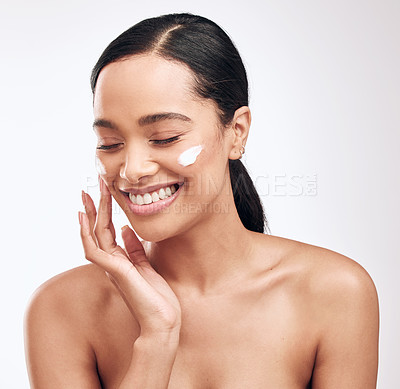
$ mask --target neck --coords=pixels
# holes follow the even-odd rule
[[[243,226],[237,213],[232,197],[231,205],[234,212],[225,212],[213,213],[210,217],[183,233],[160,242],[154,242],[150,244],[148,252],[149,259],[156,271],[164,277],[170,285],[193,289],[202,294],[212,290],[218,290],[232,281],[238,280],[240,276],[247,273],[252,254],[254,238],[255,233],[248,230]]]

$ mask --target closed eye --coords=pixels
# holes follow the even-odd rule
[[[105,145],[101,145],[96,148],[99,150],[108,150],[113,149],[117,147],[123,143],[117,143],[119,144]]]
[[[179,140],[180,136],[177,136],[166,139],[158,140],[151,140],[151,142],[158,145],[162,145],[174,142],[175,141]]]

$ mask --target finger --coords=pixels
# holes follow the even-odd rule
[[[112,221],[111,219],[110,225],[110,229],[112,236],[112,237],[115,242],[116,238],[116,235],[114,226],[112,222]]]
[[[94,203],[90,195],[86,193],[82,190],[82,200],[85,210],[86,213],[88,217],[89,223],[89,228],[91,235],[95,242],[97,242],[97,240],[94,234],[94,230],[97,214],[96,208]]]
[[[99,266],[110,275],[114,282],[118,283],[118,288],[124,293],[126,297],[130,296],[133,300],[131,300],[132,306],[140,306],[142,310],[147,306],[146,299],[142,296],[147,296],[152,292],[152,288],[146,280],[141,275],[134,265],[132,266],[128,259],[117,258],[113,255],[109,254],[98,247],[90,235],[88,218],[85,213],[79,212],[79,219],[81,227],[80,233],[86,259]]]
[[[111,218],[112,214],[112,200],[111,195],[109,191],[102,178],[100,178],[100,199],[97,216],[94,232],[98,242],[100,248],[107,252],[112,253],[117,245],[115,238],[115,231],[112,222]]]
[[[120,257],[117,258],[111,254],[106,252],[97,246],[90,233],[88,218],[85,213],[79,212],[79,221],[81,225],[81,229],[80,233],[86,259],[98,265],[113,276],[118,277],[127,273],[133,268],[122,248],[118,246],[114,253],[117,256],[119,252]]]
[[[126,252],[131,262],[136,265],[140,264],[141,265],[149,263],[142,244],[137,237],[133,230],[128,226],[122,227],[121,235],[124,242]]]
[[[96,238],[94,234],[94,229],[96,221],[97,213],[95,205],[90,195],[82,191],[82,198],[85,208],[87,216],[88,214],[89,220],[90,230],[93,238],[96,242]],[[115,231],[115,229],[112,223],[111,223],[110,227],[113,238],[115,241],[116,236]]]
[[[85,258],[91,262],[96,264],[103,268],[105,271],[113,273],[117,269],[113,269],[112,265],[113,263],[111,256],[107,253],[99,248],[93,239],[90,232],[89,227],[89,221],[88,217],[85,213],[79,212],[79,219],[81,227],[80,232],[82,242],[85,255]]]

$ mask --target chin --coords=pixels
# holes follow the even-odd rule
[[[180,217],[176,214],[167,214],[157,220],[144,217],[138,219],[129,214],[128,219],[132,227],[138,236],[143,240],[150,242],[159,242],[179,236],[189,231],[199,220],[198,215],[196,217],[188,219],[185,215],[181,214]]]
[[[148,242],[159,242],[173,237],[178,234],[174,231],[168,230],[167,232],[165,228],[153,228],[153,226],[148,226],[138,225],[141,223],[131,223],[132,227],[136,233],[139,237],[141,239]]]

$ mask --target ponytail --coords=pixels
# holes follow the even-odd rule
[[[242,223],[246,229],[256,232],[265,233],[263,232],[268,232],[268,226],[261,201],[251,178],[242,162],[238,159],[236,160],[229,160],[229,169],[232,189],[234,197],[235,205]]]

